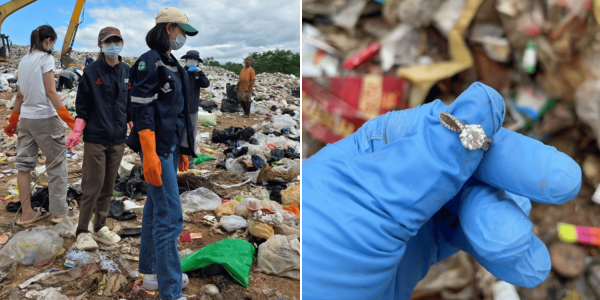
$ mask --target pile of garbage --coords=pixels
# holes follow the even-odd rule
[[[303,0],[303,94],[303,105],[309,104],[303,115],[303,159],[309,157],[325,145],[351,134],[361,125],[354,120],[344,119],[344,115],[366,116],[362,122],[390,110],[410,108],[439,99],[448,104],[475,81],[483,82],[503,94],[507,108],[504,127],[541,141],[567,154],[581,165],[584,175],[584,184],[578,197],[563,206],[552,207],[534,204],[531,215],[535,232],[550,250],[554,269],[544,283],[533,289],[518,288],[495,278],[461,252],[433,268],[416,289],[413,298],[418,299],[433,295],[445,299],[600,299],[600,292],[597,288],[600,276],[598,242],[593,243],[583,234],[564,234],[589,232],[593,235],[600,231],[600,220],[596,217],[600,211],[600,73],[598,67],[600,60],[600,1],[575,0],[559,1],[487,0],[357,0],[353,1]],[[347,121],[345,131],[327,127],[327,135],[322,133],[326,124],[318,123],[323,119],[334,119],[337,125]],[[388,89],[385,83],[392,80],[402,83]],[[321,125],[316,131],[311,128],[313,123]],[[382,111],[370,111],[373,104]]]

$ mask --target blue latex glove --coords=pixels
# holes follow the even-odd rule
[[[302,278],[304,299],[409,299],[415,286],[426,275],[429,266],[463,249],[499,279],[524,287],[534,287],[545,280],[551,267],[549,254],[545,246],[532,232],[532,224],[528,217],[531,206],[529,199],[546,204],[561,204],[575,197],[581,186],[581,169],[571,158],[551,147],[524,136],[502,128],[505,108],[503,99],[494,89],[475,82],[448,107],[439,100],[413,109],[389,113],[365,123],[357,132],[335,144],[329,145],[303,163],[303,212]],[[458,134],[442,126],[437,117],[445,110],[467,124],[480,124],[493,143],[487,153],[482,150],[467,150],[461,143]]]
[[[189,72],[193,72],[199,69],[195,66],[193,66],[188,69]]]

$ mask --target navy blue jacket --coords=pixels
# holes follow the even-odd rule
[[[189,89],[190,113],[193,114],[198,113],[199,109],[200,97],[200,88],[205,88],[209,87],[210,83],[209,79],[206,76],[203,71],[199,69],[190,73],[189,69],[186,65],[185,69],[189,76],[190,87]]]
[[[80,118],[86,121],[86,125],[83,132],[83,141],[104,145],[120,144],[125,143],[127,136],[127,122],[132,121],[133,117],[132,105],[130,99],[130,67],[126,64],[121,62],[113,67],[109,66],[103,57],[99,60],[94,62],[87,67],[84,72],[78,87],[76,99],[76,118]]]
[[[177,120],[180,107],[180,99],[184,98],[184,106],[185,126],[180,144],[180,154],[195,156],[194,149],[194,138],[190,115],[188,92],[189,85],[187,73],[179,64],[173,55],[169,56],[156,50],[150,50],[142,55],[131,68],[131,79],[132,83],[131,98],[133,109],[134,127],[127,140],[127,145],[133,150],[137,152],[141,151],[141,145],[138,132],[149,129],[155,133],[157,155],[168,158],[175,138]],[[178,92],[177,87],[181,87],[183,98]]]

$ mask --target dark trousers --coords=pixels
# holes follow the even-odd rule
[[[109,214],[110,204],[118,171],[125,149],[125,144],[111,145],[103,145],[86,142],[84,145],[84,151],[82,171],[82,182],[81,186],[83,194],[80,203],[80,215],[76,235],[89,232],[88,225],[95,210],[94,231],[97,232],[106,224],[106,220]]]
[[[69,89],[71,89],[73,88],[73,84],[71,80],[71,79],[61,76],[60,75],[59,80],[58,91],[62,91],[63,87],[64,86],[65,86]]]

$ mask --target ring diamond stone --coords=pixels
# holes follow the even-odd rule
[[[475,150],[482,149],[487,152],[493,140],[486,136],[484,131],[481,126],[477,124],[473,125],[467,125],[462,122],[447,112],[442,112],[439,117],[439,119],[442,125],[451,130],[459,133],[460,140],[464,147],[470,150]]]

